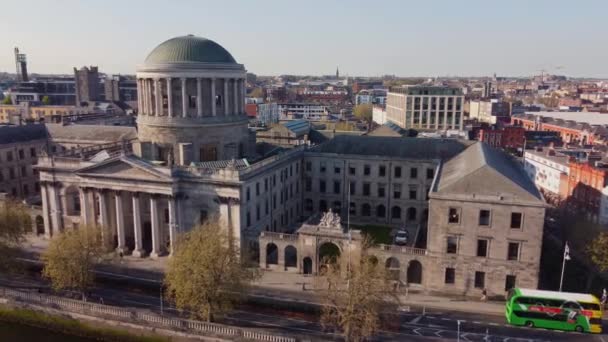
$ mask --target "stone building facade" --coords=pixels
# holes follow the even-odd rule
[[[258,252],[261,267],[283,271],[318,273],[326,248],[356,257],[359,232],[345,230],[351,225],[383,226],[409,230],[411,239],[406,246],[380,245],[372,248],[372,254],[404,283],[424,289],[476,295],[480,287],[471,285],[471,272],[487,272],[483,285],[490,293],[503,294],[505,281],[500,274],[516,276],[515,285],[536,287],[545,202],[522,171],[505,155],[482,144],[448,139],[421,139],[394,137],[339,136],[317,146],[298,146],[291,149],[276,148],[264,155],[255,154],[255,137],[249,132],[243,103],[245,70],[226,50],[212,41],[191,36],[172,38],[154,49],[138,72],[139,101],[138,130],[136,138],[114,134],[115,142],[58,151],[41,157],[38,164],[45,234],[50,237],[59,231],[89,225],[101,225],[106,246],[136,257],[158,257],[172,253],[176,236],[209,219],[217,219],[245,252]],[[475,211],[484,209],[484,219],[493,218],[490,230],[474,224]],[[478,257],[474,248],[476,240],[488,239],[485,257]],[[452,214],[455,207],[462,217],[460,225],[445,224],[445,217]],[[446,251],[446,238],[458,236],[456,253]],[[509,228],[505,220],[517,221],[512,213],[518,213],[520,229]],[[445,268],[455,268],[448,278]]]

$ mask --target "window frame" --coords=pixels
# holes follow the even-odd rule
[[[459,225],[461,221],[461,208],[457,207],[449,207],[448,210],[448,214],[447,216],[448,220],[448,224],[457,225]],[[454,223],[452,220],[452,210],[456,211],[457,219]]]
[[[477,239],[476,248],[476,257],[485,258],[489,258],[489,257],[490,251],[489,253],[490,247],[490,239],[482,237],[478,237]],[[479,255],[480,249],[480,241],[485,241],[485,255]]]
[[[511,212],[510,226],[509,224],[510,229],[518,230],[522,230],[523,229],[524,221],[524,214],[521,212]],[[515,214],[519,214],[519,227],[513,227],[513,215]]]
[[[444,271],[444,284],[447,285],[455,285],[456,275],[456,269],[453,267],[446,267]],[[451,281],[447,281],[449,280],[448,277],[449,273],[451,276]]]
[[[474,288],[480,289],[484,289],[485,288],[485,284],[486,272],[484,271],[475,271],[474,278]],[[481,285],[478,286],[478,276],[482,276],[480,277],[481,281]]]
[[[492,225],[492,210],[488,209],[479,209],[478,220],[478,226],[483,227],[491,227]],[[481,220],[482,218],[482,212],[487,212],[488,214],[487,221],[488,219],[487,224],[482,224]]]
[[[519,261],[521,260],[521,256],[522,244],[520,241],[507,241],[507,254],[506,259],[509,261]],[[515,258],[511,258],[511,248],[512,244],[517,246],[517,252]]]

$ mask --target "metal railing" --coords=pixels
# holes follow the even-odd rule
[[[234,339],[256,340],[274,342],[296,342],[296,338],[272,334],[262,331],[249,330],[220,324],[197,321],[173,317],[168,317],[157,315],[153,313],[131,308],[125,308],[101,304],[86,302],[65,298],[30,292],[24,292],[7,288],[0,288],[0,297],[40,306],[97,317],[102,317],[122,321],[129,320],[144,323],[150,325],[159,326],[175,330],[179,330],[202,335],[207,334]]]

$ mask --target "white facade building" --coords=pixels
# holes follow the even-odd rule
[[[386,123],[386,112],[385,108],[378,106],[374,106],[372,110],[372,120],[376,123],[380,125],[382,125]]]
[[[257,116],[258,121],[266,125],[269,125],[274,123],[278,123],[280,119],[280,115],[279,106],[277,103],[261,103],[257,105],[257,112],[258,118]]]
[[[327,106],[318,104],[310,103],[278,103],[280,115],[281,120],[306,119],[304,120],[321,120],[327,118],[328,114]]]
[[[560,153],[556,153],[555,150],[550,150],[546,152],[540,151],[525,151],[524,168],[526,173],[538,188],[551,195],[559,196],[562,175],[569,175],[568,156]],[[566,177],[564,181],[568,181]]]

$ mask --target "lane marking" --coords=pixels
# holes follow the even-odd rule
[[[418,324],[418,323],[422,318],[424,316],[421,315],[417,316],[407,323],[414,324]]]

